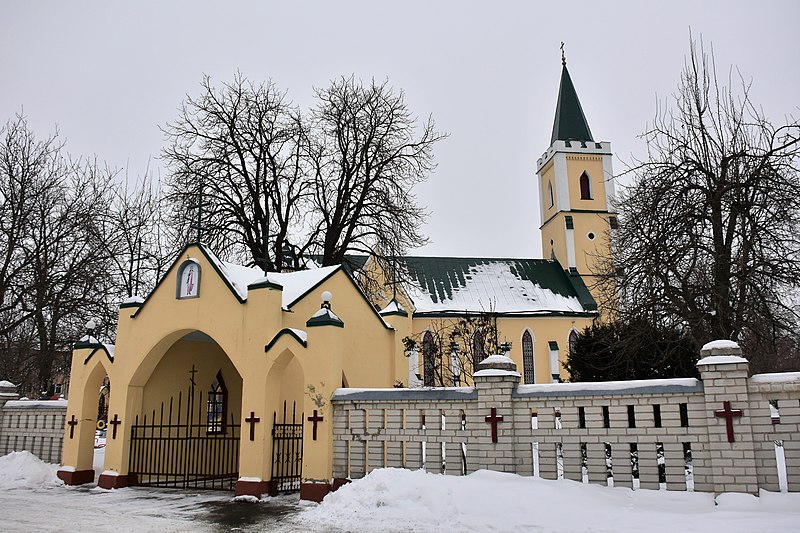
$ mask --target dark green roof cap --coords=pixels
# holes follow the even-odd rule
[[[573,84],[565,64],[562,71],[557,105],[551,140],[551,144],[557,140],[594,141]]]

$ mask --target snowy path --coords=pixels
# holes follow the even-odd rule
[[[110,491],[88,487],[64,487],[55,476],[56,465],[46,465],[25,451],[0,457],[0,532],[26,532],[30,531],[122,533],[133,532],[230,532],[277,531],[291,533],[391,533],[395,532],[442,533],[564,533],[568,532],[661,533],[771,533],[800,531],[800,493],[785,494],[763,493],[760,497],[738,494],[723,494],[715,499],[711,494],[623,489],[481,471],[462,478],[395,469],[378,470],[328,496],[321,505],[300,503],[295,495],[253,503],[232,500],[231,492],[162,490],[145,488],[129,488]]]

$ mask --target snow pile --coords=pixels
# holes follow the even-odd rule
[[[48,488],[64,484],[55,474],[59,466],[42,462],[39,458],[27,451],[19,451],[0,457],[0,490],[15,489],[29,489]]]
[[[725,339],[721,339],[706,343],[701,350],[722,349],[737,349],[741,347],[734,341],[729,340]]]
[[[481,470],[465,477],[447,476],[397,469],[379,469],[327,496],[322,504],[305,510],[296,520],[308,530],[322,530],[331,526],[353,532],[379,531],[383,532],[424,531],[470,532],[481,531],[517,533],[521,531],[669,532],[750,531],[769,532],[788,531],[796,528],[800,517],[800,494],[762,493],[761,498],[749,495],[729,494],[720,496],[715,503],[713,494],[625,489],[588,485],[572,481],[553,481]]]

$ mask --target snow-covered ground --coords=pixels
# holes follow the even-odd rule
[[[326,497],[321,505],[298,502],[296,496],[262,500],[256,504],[234,500],[230,493],[129,488],[109,491],[91,487],[66,487],[55,477],[56,465],[46,465],[27,452],[16,452],[0,458],[0,531],[89,531],[96,532],[147,531],[274,531],[297,532],[534,532],[777,532],[800,531],[800,494],[762,493],[760,497],[737,494],[714,495],[602,487],[570,481],[551,481],[483,470],[462,478],[395,469],[378,470]]]

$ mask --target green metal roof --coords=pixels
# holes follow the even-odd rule
[[[573,84],[566,66],[563,65],[555,117],[551,139],[551,144],[557,140],[594,141]]]
[[[454,257],[421,257],[407,256],[398,259],[404,271],[405,280],[403,286],[415,305],[415,314],[427,314],[492,311],[503,314],[564,314],[594,312],[598,308],[579,276],[572,276],[563,270],[558,262],[541,259],[464,258]]]

